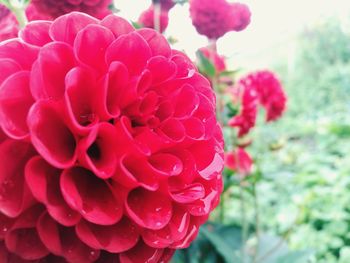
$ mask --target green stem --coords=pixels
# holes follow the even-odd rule
[[[225,202],[224,195],[223,193],[220,201],[220,211],[219,218],[220,216],[220,221],[223,225],[224,221],[225,215]]]
[[[260,213],[257,191],[256,187],[256,183],[254,183],[253,186],[254,207],[255,213],[255,232],[257,241],[256,246],[256,250],[255,248],[253,259],[253,263],[256,263],[257,261],[258,250],[260,243]]]
[[[25,12],[25,9],[22,7],[10,7],[10,9],[16,17],[17,20],[20,27],[20,28],[24,28],[25,26],[28,22]]]
[[[242,178],[241,181],[239,185],[239,192],[241,209],[241,213],[242,229],[242,242],[241,253],[242,263],[245,263],[246,261],[246,256],[245,258],[246,252],[246,242],[248,234],[248,228],[246,211],[244,193],[244,187],[242,184]]]

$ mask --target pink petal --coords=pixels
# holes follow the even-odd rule
[[[120,259],[120,263],[146,263],[144,262],[151,263],[158,263],[163,253],[163,249],[156,249],[148,246],[141,241],[134,247],[134,248],[126,252],[120,254],[119,259]]]
[[[200,140],[204,138],[205,134],[205,127],[202,122],[197,118],[190,118],[183,120],[182,123],[185,129],[186,133],[186,135],[190,138],[194,140]]]
[[[148,61],[147,68],[151,73],[152,75],[152,83],[155,85],[166,81],[170,79],[176,75],[177,68],[175,63],[162,56],[157,56],[153,57]]]
[[[55,104],[49,101],[38,101],[32,107],[28,116],[28,124],[31,136],[32,144],[45,160],[52,165],[58,168],[64,168],[72,166],[76,159],[76,140],[74,135],[66,125],[59,114]]]
[[[33,96],[37,99],[58,99],[62,98],[65,91],[65,79],[66,75],[76,64],[74,56],[73,50],[68,44],[61,42],[53,42],[40,49],[38,59],[33,66],[31,77],[31,89]]]
[[[38,230],[41,240],[45,243],[47,247],[50,252],[63,257],[69,262],[80,263],[91,263],[96,261],[100,254],[99,250],[96,250],[87,246],[77,237],[75,233],[74,228],[69,228],[63,227],[58,224],[45,212],[39,219],[37,226]]]
[[[170,189],[170,194],[174,201],[185,204],[186,203],[191,203],[195,201],[204,197],[205,195],[205,190],[202,184],[198,183],[193,183],[195,184],[188,185],[178,189]]]
[[[74,48],[77,58],[83,63],[90,66],[96,70],[104,71],[106,67],[104,56],[107,48],[113,42],[115,38],[112,32],[108,29],[104,27],[99,25],[92,24],[87,26],[77,34],[77,36],[74,42]]]
[[[192,115],[194,111],[198,108],[199,104],[199,99],[193,87],[189,85],[184,85],[177,95],[174,99],[174,103],[175,107],[174,117],[179,118],[187,118]]]
[[[87,244],[87,245],[96,249],[102,249],[107,251],[111,253],[120,253],[128,250],[135,246],[139,239],[139,235],[136,226],[128,219],[125,217],[116,224],[111,226],[101,226],[92,224],[82,220],[76,227],[77,234],[81,240]]]
[[[148,28],[143,28],[138,30],[137,29],[137,33],[141,35],[147,42],[151,50],[152,54],[152,56],[160,56],[169,57],[171,54],[171,50],[170,46],[168,42],[163,35],[156,31]]]
[[[140,74],[145,67],[149,58],[151,57],[151,51],[147,43],[139,34],[133,32],[126,35],[122,35],[109,46],[106,52],[106,60],[108,64],[109,64],[115,61],[118,61],[124,64],[128,69],[131,75],[136,75]]]
[[[60,182],[62,193],[66,201],[71,208],[79,212],[89,222],[101,225],[112,225],[119,221],[123,214],[123,208],[121,203],[113,193],[105,181],[98,178],[91,172],[80,167],[75,167],[66,170],[62,173]],[[91,189],[95,189],[92,192]]]
[[[4,59],[0,59],[0,69],[1,67],[0,76],[0,85],[9,77],[13,74],[21,70],[22,69],[20,65],[15,61],[11,59],[3,58]]]
[[[41,47],[48,43],[52,41],[51,37],[49,35],[49,30],[52,23],[53,22],[47,21],[34,21],[26,25],[26,27],[19,32],[19,37],[27,43],[33,45]]]
[[[98,20],[90,16],[83,13],[74,12],[64,15],[56,19],[51,26],[50,31],[50,35],[53,40],[65,42],[71,45],[73,45],[75,39],[78,33],[83,29],[90,24],[98,24]]]
[[[141,188],[137,188],[130,192],[126,201],[125,206],[129,216],[138,224],[143,227],[150,229],[157,230],[162,228],[168,224],[172,216],[172,205],[170,200],[165,196],[160,193],[156,192],[152,192]]]
[[[44,203],[46,207],[49,214],[58,222],[63,225],[68,226],[72,226],[76,224],[81,218],[79,214],[67,206],[64,200],[59,187],[59,179],[61,171],[49,165],[45,160],[38,156],[33,158],[27,163],[25,171],[26,182],[30,189],[34,197],[40,202]]]
[[[117,158],[115,151],[115,148],[119,147],[116,143],[116,139],[115,139],[118,135],[115,128],[112,124],[106,123],[99,123],[88,136],[81,140],[79,144],[80,158],[81,163],[87,168],[91,170],[95,175],[103,179],[110,178],[114,173],[116,168]]]
[[[2,214],[0,214],[0,240],[4,240],[5,237],[7,233],[12,226],[14,222],[14,219],[12,218],[10,218]],[[2,261],[0,260],[0,262],[4,262]],[[0,258],[1,260],[1,255]]]
[[[14,39],[1,43],[0,46],[0,59],[4,58],[8,58],[13,60],[17,62],[24,70],[30,70],[35,60],[37,59],[39,48],[25,43],[18,40],[19,39]]]
[[[152,165],[153,168],[161,174],[167,175],[169,176],[173,176],[177,175],[181,173],[183,169],[183,165],[181,160],[176,156],[171,154],[165,153],[159,153],[153,155],[148,158],[148,162]]]
[[[10,140],[7,140],[0,145],[0,212],[9,217],[16,217],[22,213],[27,208],[32,205],[34,201],[28,188],[24,180],[24,167],[27,161],[33,156],[34,152],[30,144],[22,142]]]
[[[76,132],[83,135],[90,132],[91,128],[97,124],[99,120],[95,107],[97,103],[96,99],[98,98],[96,85],[95,80],[93,76],[93,72],[87,69],[80,67],[75,67],[66,75],[65,84],[66,89],[65,96],[65,100],[70,118],[74,129]]]
[[[183,126],[179,120],[173,119],[168,119],[161,124],[160,129],[161,135],[165,136],[168,139],[177,143],[182,142],[185,136],[185,130]]]
[[[28,135],[28,127],[26,121],[28,112],[34,101],[30,92],[29,83],[29,72],[25,71],[21,71],[10,76],[1,86],[0,89],[0,122],[5,133],[9,136],[15,139],[25,139]]]
[[[5,240],[8,250],[26,260],[36,260],[48,256],[49,252],[40,239],[35,227],[38,219],[42,212],[42,207],[38,206],[34,206],[24,212],[21,216],[17,218],[14,224],[11,229],[6,236]]]
[[[114,15],[109,15],[102,20],[100,24],[105,27],[112,31],[116,39],[117,38],[120,37],[119,36],[127,34],[134,31],[134,29],[128,21],[118,16]]]

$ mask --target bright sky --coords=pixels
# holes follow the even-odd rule
[[[285,45],[306,25],[315,23],[326,16],[336,15],[342,18],[350,17],[350,0],[240,0],[240,2],[246,2],[250,7],[253,15],[252,22],[247,30],[239,33],[230,33],[221,39],[218,44],[219,52],[226,55],[231,60],[243,64],[265,50],[274,48],[279,45]],[[188,4],[183,6],[178,6],[171,10],[170,17],[170,23],[166,34],[173,36],[180,41],[174,46],[178,49],[183,49],[192,57],[198,48],[206,45],[207,41],[206,38],[198,35],[192,25],[189,17],[188,8]],[[116,0],[116,7],[121,10],[120,16],[136,21],[140,13],[150,5],[151,0]]]

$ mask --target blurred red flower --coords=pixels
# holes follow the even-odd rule
[[[155,9],[153,5],[151,5],[148,9],[141,13],[140,18],[139,16],[138,23],[147,28],[150,28],[155,29],[155,16],[154,18],[155,13]],[[159,21],[160,31],[161,33],[165,31],[168,26],[169,20],[168,11],[164,10],[160,10],[160,17]]]
[[[227,33],[231,31],[240,31],[247,27],[250,21],[250,13],[249,9],[246,5],[237,3],[231,4],[225,0],[190,0],[190,11],[192,22],[196,29],[198,33],[204,35],[209,39],[213,39],[215,40],[221,37]]]
[[[124,19],[111,15],[101,21],[85,14],[73,12],[53,21],[38,21],[30,23],[20,32],[20,39],[10,40],[0,45],[0,69],[0,101],[0,230],[0,262],[19,262],[24,259],[45,262],[168,262],[176,249],[188,247],[195,238],[201,225],[206,221],[210,212],[217,206],[222,189],[223,141],[221,130],[215,116],[215,96],[206,78],[200,75],[190,60],[181,52],[172,50],[164,37],[151,29],[136,30]]]
[[[1,4],[0,5],[0,41],[3,41],[8,39],[17,37],[18,31],[19,31],[19,27],[16,18],[10,11],[7,7]]]
[[[239,147],[234,151],[225,154],[225,163],[226,167],[230,169],[239,173],[240,175],[245,176],[251,173],[252,171],[253,160],[252,159],[248,152],[246,152],[244,148]]]
[[[59,0],[61,1],[53,0],[31,0],[31,5],[33,5],[37,11],[37,12],[47,16],[51,16],[53,19],[70,12],[77,11],[86,13],[95,17],[101,19],[108,15],[112,13],[109,9],[109,6],[113,4],[113,0]]]

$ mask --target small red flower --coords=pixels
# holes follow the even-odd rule
[[[86,13],[95,17],[101,19],[108,15],[112,13],[109,9],[109,5],[113,4],[113,0],[59,0],[61,1],[53,0],[31,0],[31,5],[33,5],[37,11],[43,15],[52,17],[54,19],[60,16],[70,12],[77,11]]]
[[[254,85],[250,76],[246,78],[242,79],[238,82],[238,87],[234,91],[240,91],[240,95],[242,92],[241,105],[241,110],[239,114],[235,116],[229,121],[229,125],[233,127],[238,127],[238,136],[240,137],[246,135],[255,125],[257,116],[258,108],[259,97]]]
[[[244,148],[242,148],[238,147],[236,151],[233,151],[225,154],[225,163],[226,167],[234,171],[237,171],[240,175],[245,176],[251,173],[252,171],[253,160],[252,159],[248,152],[246,152]]]
[[[153,5],[152,5],[140,15],[138,22],[143,26],[147,28],[150,28],[155,29],[155,9]],[[159,21],[160,31],[161,33],[165,31],[168,26],[169,20],[168,11],[162,10],[160,10],[160,17]]]
[[[222,189],[223,141],[221,130],[215,116],[215,96],[206,78],[200,75],[190,60],[181,52],[172,50],[164,37],[151,29],[136,30],[124,19],[111,15],[101,21],[84,14],[74,12],[52,21],[38,21],[29,23],[20,33],[20,38],[0,43],[0,69],[0,94],[0,251],[0,262],[18,262],[25,261],[86,263],[93,262],[168,262],[175,250],[188,247],[195,238],[201,225],[206,221],[210,212],[217,206]]]
[[[17,37],[18,31],[19,31],[19,27],[16,18],[10,11],[7,7],[1,4],[0,5],[0,41],[3,41],[8,39]]]
[[[205,36],[210,39],[217,39],[221,37],[227,33],[231,31],[241,31],[249,24],[250,20],[250,11],[246,5],[237,3],[233,4],[228,3],[226,0],[190,0],[190,11],[192,22],[196,29],[198,33]]]
[[[274,121],[282,116],[286,108],[287,98],[280,81],[274,73],[265,69],[264,71],[259,71],[255,73],[255,84],[257,91],[259,95],[261,105],[265,108],[267,113],[266,116],[266,121]]]
[[[220,73],[226,70],[225,58],[224,57],[219,55],[218,53],[207,47],[204,47],[200,49],[200,50],[205,57],[214,65],[217,73]]]

